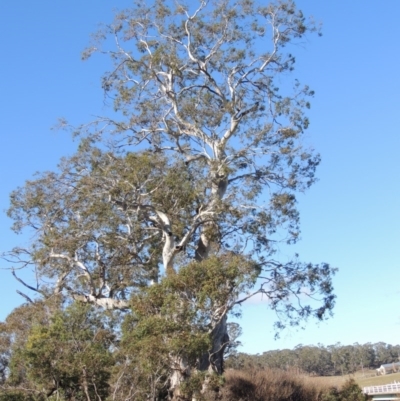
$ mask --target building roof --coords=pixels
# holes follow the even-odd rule
[[[379,368],[392,368],[394,366],[400,366],[400,362],[394,362],[392,363],[380,365],[382,366]]]

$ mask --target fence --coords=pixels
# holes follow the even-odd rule
[[[370,395],[381,394],[400,394],[400,383],[393,383],[391,384],[376,386],[363,387],[363,393]]]

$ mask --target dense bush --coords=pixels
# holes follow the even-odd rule
[[[339,391],[337,388],[331,388],[328,393],[323,396],[323,401],[364,401],[368,399],[366,395],[363,394],[361,389],[355,381],[354,379],[349,379],[342,387]]]

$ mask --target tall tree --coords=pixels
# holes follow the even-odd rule
[[[296,257],[290,262],[277,261],[273,256],[281,242],[292,244],[299,239],[299,216],[295,194],[313,184],[320,157],[302,146],[302,137],[309,124],[305,111],[314,92],[289,77],[295,63],[292,48],[305,34],[316,30],[290,0],[265,5],[249,0],[198,1],[189,6],[184,3],[158,0],[150,2],[138,1],[132,8],[117,15],[114,22],[96,37],[114,39],[112,49],[106,49],[111,41],[97,42],[84,53],[85,58],[97,51],[108,54],[115,65],[103,78],[103,89],[114,105],[114,112],[90,124],[72,129],[82,140],[77,155],[63,161],[58,172],[46,173],[12,193],[9,213],[17,233],[26,228],[36,231],[31,248],[15,248],[6,257],[15,264],[34,265],[39,281],[36,286],[24,284],[46,298],[55,293],[111,309],[130,309],[130,300],[151,284],[163,287],[163,276],[179,275],[183,266],[206,266],[209,257],[220,258],[219,266],[226,266],[228,259],[253,269],[245,278],[237,265],[237,278],[217,276],[215,285],[226,298],[210,301],[209,319],[203,327],[210,339],[208,350],[194,359],[177,352],[170,359],[170,386],[172,393],[184,382],[189,367],[222,373],[224,349],[229,345],[227,315],[254,294],[264,294],[279,317],[276,327],[284,329],[286,322],[296,326],[309,317],[324,318],[334,306],[331,279],[334,270],[327,264],[301,263]],[[190,293],[181,289],[181,307],[189,299],[198,303],[195,289]],[[168,312],[166,316],[173,320],[180,314]],[[156,315],[166,310],[149,307]],[[246,294],[237,290],[247,286]]]

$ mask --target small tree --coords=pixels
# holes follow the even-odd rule
[[[5,321],[0,323],[0,357],[2,370],[2,374],[0,382],[0,400],[35,400],[43,398],[42,392],[35,387],[28,379],[26,373],[26,369],[19,364],[20,359],[17,355],[26,345],[27,339],[31,331],[34,326],[40,326],[47,327],[50,323],[50,318],[56,310],[59,310],[60,305],[60,301],[59,297],[53,297],[45,301],[41,300],[20,306],[14,309],[7,317]]]
[[[276,328],[284,328],[286,323],[296,325],[310,317],[324,318],[334,306],[331,279],[334,270],[328,264],[312,265],[294,260],[284,263],[273,258],[280,242],[294,244],[299,238],[299,214],[296,208],[296,194],[313,184],[319,157],[303,147],[301,139],[310,122],[304,113],[310,106],[308,98],[314,94],[308,87],[288,78],[296,61],[289,47],[315,28],[289,0],[264,5],[248,0],[199,1],[194,6],[158,0],[153,2],[137,2],[131,9],[118,14],[114,22],[98,35],[103,38],[110,34],[115,44],[111,50],[103,49],[99,41],[85,52],[85,58],[97,51],[109,54],[115,65],[103,78],[104,93],[113,100],[115,113],[73,130],[82,139],[77,155],[63,161],[57,173],[46,173],[12,193],[9,212],[17,232],[28,227],[36,232],[31,248],[16,248],[6,256],[11,262],[35,266],[39,280],[37,287],[26,285],[45,297],[57,294],[110,309],[128,310],[132,299],[132,348],[138,342],[163,347],[155,353],[160,356],[171,346],[167,369],[163,359],[158,361],[173,393],[177,395],[189,372],[198,369],[222,373],[224,351],[229,343],[226,317],[240,304],[255,294],[264,294],[279,318]],[[159,324],[159,311],[152,303],[153,289],[148,286],[159,282],[161,310],[169,299],[165,283],[176,283],[173,277],[188,265],[194,279],[209,258],[223,266],[227,257],[235,259],[240,254],[243,266],[253,265],[252,290],[241,293],[240,268],[235,279],[216,275],[217,288],[230,296],[216,302],[210,295],[206,338],[195,351],[203,354],[194,358],[189,350],[178,352],[171,338],[151,343],[154,331],[142,331],[147,339],[139,336],[139,328],[150,322]],[[171,308],[161,319],[172,335],[189,298],[196,318],[203,308],[194,294],[204,291],[205,281],[200,277],[189,294],[178,285]],[[195,324],[189,314],[183,324],[185,332],[190,332]],[[319,295],[320,303],[304,301]],[[138,298],[145,309],[139,314]]]
[[[18,348],[13,349],[9,365],[9,375],[3,388],[6,394],[14,394],[18,388],[21,398],[31,396],[40,400],[56,395],[66,400],[105,400],[108,393],[109,385],[108,381],[113,363],[110,348],[114,335],[104,326],[102,317],[89,306],[81,306],[75,304],[53,314],[46,323],[37,319],[40,315],[36,315],[36,320],[25,335],[25,341],[19,343]]]
[[[339,390],[336,388],[331,388],[329,392],[323,396],[323,401],[364,401],[368,400],[368,396],[362,392],[362,390],[352,377],[345,382],[341,389]]]

